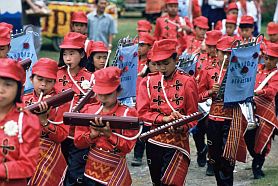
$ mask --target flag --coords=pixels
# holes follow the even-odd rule
[[[131,100],[130,98],[136,96],[136,87],[137,75],[138,55],[138,44],[122,47],[120,47],[117,59],[117,67],[121,69],[122,70],[121,81],[121,86],[123,90],[122,89],[120,96],[117,98],[125,102],[124,99]],[[128,104],[130,107],[130,103],[128,100]]]
[[[227,105],[243,102],[249,101],[253,98],[254,94],[254,89],[256,77],[258,61],[259,59],[260,44],[256,44],[258,45],[241,48],[236,48],[232,49],[232,52],[230,57],[230,61],[227,72],[227,78],[225,86],[224,99],[224,104]]]
[[[14,38],[11,41],[11,48],[8,54],[9,58],[16,59],[14,60],[20,61],[29,58],[31,59],[32,63],[29,69],[27,70],[26,75],[26,80],[24,89],[24,93],[27,93],[32,91],[33,90],[33,86],[31,82],[30,77],[32,73],[32,67],[37,60],[36,50],[35,49],[34,44],[33,33],[31,32],[29,32],[24,35]]]

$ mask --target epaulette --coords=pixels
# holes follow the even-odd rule
[[[58,67],[58,70],[65,68],[66,68],[66,65],[60,67]]]
[[[190,76],[190,75],[181,69],[177,69],[177,73],[183,75]]]

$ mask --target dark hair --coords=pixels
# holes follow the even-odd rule
[[[240,24],[239,27],[242,28],[254,28],[254,24]]]
[[[118,93],[122,91],[123,90],[121,86],[122,85],[119,85],[116,90],[117,93],[118,91]]]
[[[17,80],[18,90],[17,88],[17,93],[15,98],[14,103],[22,103],[21,97],[22,91],[22,83],[18,81]]]
[[[82,67],[86,67],[86,65],[88,61],[87,56],[86,58],[86,53],[84,49],[85,48],[80,48],[82,49],[74,49],[72,50],[77,50],[80,54],[84,54],[84,55],[83,59],[82,57],[79,63],[79,66]],[[60,54],[58,66],[59,67],[65,66],[65,64],[63,58],[63,54],[65,50],[66,49],[61,49],[60,52]]]
[[[94,59],[93,59],[96,53],[101,53],[99,52],[92,52],[88,58],[86,66],[86,69],[91,72],[95,72]],[[109,63],[108,63],[106,67],[110,66],[109,65]],[[100,52],[103,53],[107,53],[105,52]]]
[[[172,54],[171,57],[172,58],[175,60],[177,59],[177,55],[178,56],[176,52]]]

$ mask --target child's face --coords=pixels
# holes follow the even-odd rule
[[[233,36],[234,34],[235,28],[236,30],[236,25],[235,24],[227,23],[226,24],[226,32],[228,36]]]
[[[169,15],[169,16],[173,17],[177,15],[178,13],[178,4],[174,3],[171,3],[166,5],[166,9]]]
[[[107,59],[108,54],[105,52],[97,52],[99,53],[95,53],[93,57],[93,61],[95,69],[95,70],[99,70],[104,68],[105,64],[105,63]]]
[[[84,35],[87,34],[87,24],[83,23],[73,22],[72,25],[72,32],[76,32]]]
[[[148,62],[150,63],[147,63],[150,71],[151,73],[156,72],[157,72],[157,70],[156,63],[152,62]]]
[[[8,45],[4,45],[6,46],[0,46],[0,58],[6,58],[9,51],[10,50],[10,46]]]
[[[171,57],[167,59],[160,61],[154,63],[156,63],[156,67],[157,71],[161,72],[165,77],[168,77],[175,71],[176,67],[176,61]]]
[[[276,68],[276,64],[278,63],[278,58],[271,56],[266,55],[265,58],[265,67],[269,70],[273,70],[271,69]]]
[[[214,45],[207,45],[206,49],[209,56],[214,57],[216,56],[216,46]]]
[[[274,43],[278,42],[278,34],[270,34],[268,35],[269,37],[270,42]]]
[[[45,95],[49,94],[53,88],[55,84],[55,79],[46,78],[41,76],[36,75],[35,74],[33,78],[31,78],[31,81],[34,87],[34,90],[37,96],[39,96],[42,91]]]
[[[0,108],[2,108],[12,105],[16,97],[17,93],[18,85],[16,81],[8,78],[4,78],[0,77]]]
[[[139,56],[143,56],[147,55],[147,54],[150,49],[150,45],[146,44],[139,43],[141,44],[139,44],[138,52]]]
[[[195,29],[197,39],[198,38],[202,40],[206,37],[205,36],[207,30],[196,26]]]
[[[218,50],[217,52],[217,56],[219,61],[219,63],[218,63],[221,68],[224,58],[225,54],[227,57],[225,61],[224,61],[226,65],[223,66],[228,66],[228,64],[231,52],[226,51],[222,51]]]
[[[110,108],[115,105],[116,101],[117,103],[117,98],[119,95],[120,94],[116,91],[113,92],[109,94],[97,94],[97,96],[98,100],[102,103],[104,107],[109,108]]]
[[[238,10],[237,9],[233,9],[229,11],[228,10],[227,15],[234,15],[238,16]]]
[[[63,59],[65,64],[70,66],[71,69],[73,69],[77,67],[77,65],[78,67],[81,60],[83,56],[84,58],[84,54],[80,54],[78,50],[72,49],[65,49],[63,53]]]
[[[241,28],[240,31],[240,35],[243,37],[241,38],[248,39],[253,36],[252,35],[252,34],[254,30],[254,28]]]

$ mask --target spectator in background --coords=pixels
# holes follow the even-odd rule
[[[87,15],[88,19],[88,36],[90,40],[99,41],[100,41],[104,42],[109,49],[112,49],[112,45],[113,37],[117,32],[116,28],[115,23],[111,15],[104,13],[108,2],[107,0],[97,0],[95,1],[97,8],[96,12],[92,12]]]

